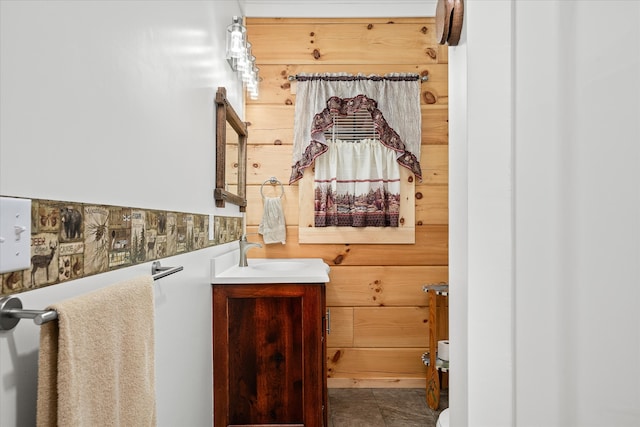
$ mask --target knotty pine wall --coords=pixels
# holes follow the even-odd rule
[[[328,387],[423,387],[425,382],[426,369],[421,360],[422,353],[428,349],[428,317],[427,296],[422,290],[422,284],[448,281],[448,115],[447,48],[438,45],[435,40],[435,20],[431,18],[371,19],[282,19],[246,18],[247,30],[260,71],[261,79],[259,100],[247,100],[246,119],[249,124],[247,180],[248,184],[247,232],[257,232],[263,209],[259,186],[273,175],[285,184],[283,202],[287,226],[287,242],[251,250],[251,257],[320,257],[331,266],[330,281],[327,287],[327,305],[331,312],[331,329],[327,343]],[[411,72],[429,76],[428,82],[422,83],[422,150],[421,159],[424,181],[416,184],[416,243],[411,245],[341,244],[298,244],[298,185],[287,185],[291,168],[295,94],[287,77],[301,72],[340,72],[374,74],[394,72]],[[447,317],[446,308],[439,310],[439,340],[447,337]],[[260,236],[251,236],[250,240],[260,240]]]

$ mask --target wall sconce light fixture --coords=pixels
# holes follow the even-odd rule
[[[226,38],[226,58],[232,69],[238,72],[251,99],[258,99],[259,70],[256,66],[256,58],[252,55],[251,48],[251,43],[247,41],[246,29],[242,23],[240,17],[234,16],[232,24],[227,27]]]

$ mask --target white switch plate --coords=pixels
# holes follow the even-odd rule
[[[30,267],[31,233],[31,200],[5,197],[0,197],[0,273],[3,273],[27,269]]]

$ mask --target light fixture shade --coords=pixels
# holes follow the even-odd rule
[[[226,58],[233,71],[238,71],[238,76],[244,84],[247,91],[252,99],[257,99],[258,95],[258,69],[256,66],[256,58],[252,54],[252,44],[248,42],[246,29],[242,23],[240,17],[234,16],[232,24],[227,27],[226,36]]]
[[[250,98],[250,99],[255,100],[257,100],[259,96],[259,90],[258,85],[257,83],[254,87],[253,86],[249,92]]]
[[[259,68],[254,65],[252,70],[251,77],[247,85],[247,90],[250,96],[250,99],[254,100],[258,99],[259,91]]]
[[[251,51],[252,47],[250,42],[247,42],[245,50],[242,56],[237,59],[236,66],[235,70],[239,72],[241,76],[242,76],[246,69],[251,67],[250,60],[252,56]]]
[[[255,63],[256,59],[255,56],[251,56],[247,61],[246,63],[246,67],[242,70],[242,81],[246,83],[251,79],[253,71],[255,67]]]
[[[226,57],[228,60],[233,58],[237,59],[241,57],[245,54],[247,41],[246,38],[246,29],[242,24],[239,17],[235,16],[234,15],[232,24],[227,27],[226,38]]]

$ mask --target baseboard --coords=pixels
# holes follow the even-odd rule
[[[426,378],[376,378],[364,379],[342,378],[327,378],[327,388],[426,388]]]

